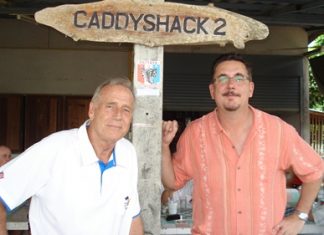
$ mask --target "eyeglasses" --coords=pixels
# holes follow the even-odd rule
[[[229,77],[225,75],[221,75],[215,79],[214,78],[214,82],[216,82],[218,84],[224,85],[229,83],[230,80],[233,80],[235,84],[239,84],[238,85],[243,83],[245,81],[249,79],[245,77],[245,76],[241,74],[238,74],[233,77]]]

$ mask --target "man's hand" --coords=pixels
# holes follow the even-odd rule
[[[172,120],[174,121],[163,121],[162,126],[162,144],[167,146],[171,143],[177,132],[178,128],[178,124],[176,120]]]
[[[273,234],[276,235],[297,235],[301,231],[304,226],[305,222],[303,220],[299,219],[297,215],[296,214],[292,214],[292,215],[286,217],[278,224],[273,228]]]

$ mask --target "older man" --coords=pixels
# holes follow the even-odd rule
[[[91,234],[100,235],[114,235],[143,234],[143,227],[140,215],[140,208],[137,190],[137,158],[135,150],[132,144],[124,138],[130,127],[134,106],[134,96],[129,79],[110,79],[98,87],[94,94],[89,107],[89,119],[80,128],[58,132],[47,137],[32,146],[20,155],[14,163],[4,169],[4,177],[0,181],[0,195],[1,199],[0,208],[1,234],[6,234],[5,227],[5,210],[10,211],[32,196],[29,217],[32,235],[42,235],[46,234],[57,235],[87,235]]]

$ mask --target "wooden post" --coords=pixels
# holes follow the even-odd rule
[[[161,159],[161,142],[162,98],[163,78],[162,74],[163,62],[163,46],[152,48],[135,44],[134,47],[134,85],[136,96],[136,106],[133,120],[132,135],[132,141],[136,147],[139,161],[139,192],[140,202],[142,209],[142,217],[144,222],[145,234],[160,234],[160,215],[161,175],[160,171]],[[145,81],[146,85],[140,82],[141,78],[149,78],[142,73],[152,72],[151,69],[155,70],[154,73],[161,73],[154,76],[159,80],[152,83]]]
[[[309,65],[308,59],[305,57],[303,59],[303,75],[305,75],[300,78],[301,84],[301,103],[300,108],[301,112],[300,125],[301,130],[300,132],[302,137],[309,143],[310,143],[310,122],[309,101],[309,75],[308,71]]]

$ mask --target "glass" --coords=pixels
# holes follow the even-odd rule
[[[170,200],[168,203],[168,209],[169,215],[177,214],[177,206],[178,206],[177,202],[173,201]]]
[[[180,212],[184,212],[186,209],[186,198],[184,197],[180,197]]]
[[[216,83],[219,84],[223,85],[228,84],[231,79],[235,84],[241,84],[245,81],[248,80],[245,76],[241,74],[238,74],[232,77],[230,77],[226,75],[221,75],[217,78],[215,80]]]

